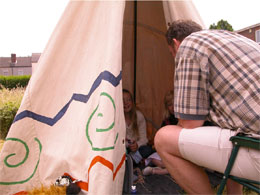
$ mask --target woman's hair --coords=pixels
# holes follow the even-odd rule
[[[198,24],[194,22],[191,20],[176,20],[170,25],[166,33],[167,44],[171,45],[173,41],[173,39],[175,39],[179,41],[181,41],[191,34],[191,33],[196,32],[202,30],[202,27]]]
[[[164,109],[163,118],[166,119],[170,116],[170,111],[169,113],[168,106],[169,104],[173,104],[173,100],[174,96],[173,94],[173,90],[168,91],[165,95],[164,100]]]
[[[131,105],[133,105],[131,110],[129,114],[130,114],[130,118],[132,122],[132,128],[134,133],[138,138],[139,136],[139,131],[137,121],[136,107],[134,102],[132,94],[127,89],[123,89],[123,93],[128,93],[130,96],[131,100],[133,104]]]

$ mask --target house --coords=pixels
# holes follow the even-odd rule
[[[0,75],[8,76],[11,75],[30,75],[32,74],[33,68],[38,61],[40,57],[41,54],[39,53],[32,53],[32,56],[24,57],[16,57],[16,54],[11,54],[11,56],[9,57],[0,57]]]
[[[253,25],[236,31],[237,33],[242,35],[254,41],[255,41],[260,44],[260,23]]]

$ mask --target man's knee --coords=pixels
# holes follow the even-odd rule
[[[164,138],[164,137],[165,132],[164,131],[165,127],[163,127],[159,129],[156,133],[154,139],[154,144],[157,151],[160,147],[159,146]]]
[[[177,139],[178,141],[179,132],[181,129],[181,127],[177,126],[170,125],[163,127],[156,133],[154,141],[155,147],[157,151],[163,149],[163,147],[169,147],[168,143],[172,143],[176,140],[177,144],[178,143]]]

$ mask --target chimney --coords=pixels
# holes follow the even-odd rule
[[[14,64],[15,64],[17,59],[16,58],[16,54],[11,54],[11,63]]]

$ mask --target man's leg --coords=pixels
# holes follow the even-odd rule
[[[228,179],[227,182],[227,194],[234,194],[238,195],[240,194],[242,195],[243,193],[243,186],[240,184],[230,179]]]
[[[179,135],[182,129],[181,127],[177,126],[165,126],[158,131],[155,137],[155,146],[158,153],[162,159],[165,165],[169,172],[176,181],[187,193],[192,194],[213,194],[213,191],[209,182],[208,176],[206,174],[203,169],[196,165],[182,158],[179,149],[178,145]]]

